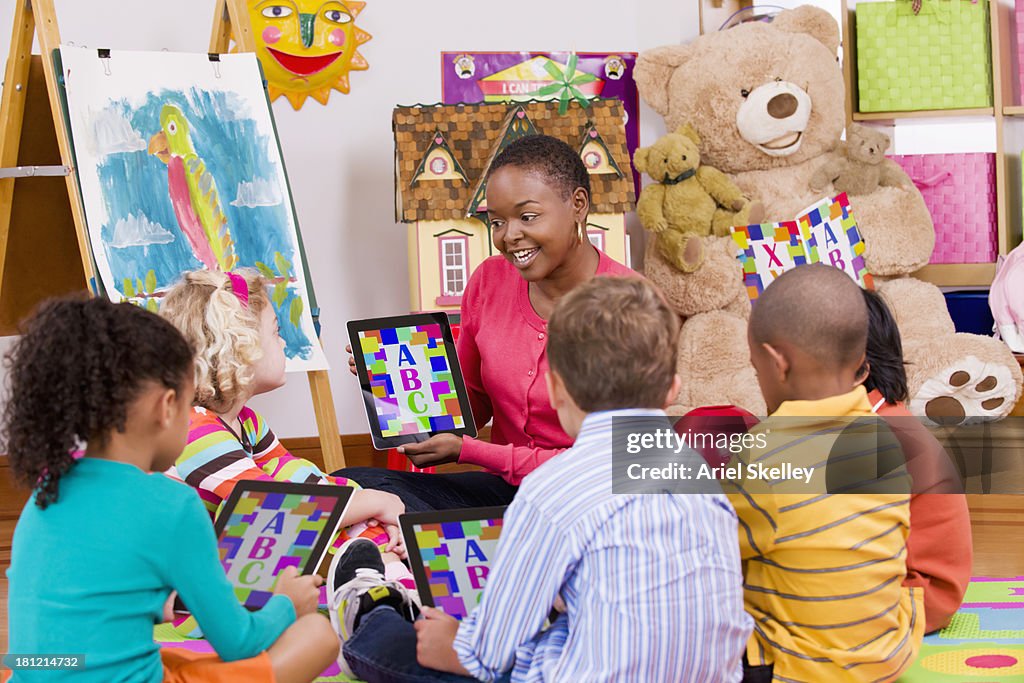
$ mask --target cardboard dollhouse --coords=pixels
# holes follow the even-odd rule
[[[591,209],[586,230],[592,243],[620,263],[628,263],[625,214],[633,209],[635,197],[621,101],[613,99],[595,100],[585,108],[574,100],[564,115],[559,115],[559,101],[537,102],[399,106],[393,112],[395,148],[396,221],[408,224],[408,255],[410,279],[410,305],[413,312],[437,310],[458,311],[465,286],[473,270],[485,259],[495,254],[486,217],[485,179],[492,160],[511,142],[526,135],[544,134],[556,137],[578,150],[591,175]]]

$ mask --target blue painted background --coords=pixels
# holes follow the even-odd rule
[[[295,264],[299,263],[291,230],[291,206],[286,187],[280,188],[282,200],[277,206],[233,206],[240,183],[278,178],[278,167],[268,156],[268,149],[277,149],[277,141],[258,133],[256,122],[248,117],[241,99],[227,93],[212,93],[191,89],[184,91],[165,90],[149,94],[141,106],[130,106],[127,101],[111,101],[109,107],[124,117],[146,142],[160,130],[160,110],[168,103],[178,106],[189,122],[190,136],[196,153],[216,182],[221,209],[225,214],[239,260],[238,267],[254,267],[258,260],[276,271],[273,254],[280,252],[292,265],[291,276],[296,277]],[[167,165],[145,150],[107,154],[97,169],[110,222],[101,227],[104,249],[118,288],[125,277],[144,282],[148,271],[155,270],[158,291],[170,287],[183,272],[203,267],[179,227],[169,195]],[[169,243],[117,248],[111,246],[116,221],[140,214],[149,221],[160,225],[174,236]],[[277,311],[288,358],[309,358],[312,343],[300,326],[291,324],[288,313],[292,299],[300,295],[295,286],[290,286],[288,298]]]

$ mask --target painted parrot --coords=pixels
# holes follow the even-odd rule
[[[207,269],[228,271],[234,268],[238,260],[226,218],[220,207],[218,192],[213,176],[208,172],[202,159],[196,154],[189,133],[189,124],[182,111],[176,105],[164,104],[160,116],[161,129],[149,140],[148,153],[154,155],[168,166],[168,181],[170,197],[179,226],[189,242],[193,252]]]

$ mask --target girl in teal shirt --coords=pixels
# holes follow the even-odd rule
[[[78,658],[79,668],[59,671],[16,668],[12,681],[44,680],[118,682],[252,680],[284,683],[310,681],[334,661],[339,644],[327,620],[316,613],[319,577],[281,573],[275,595],[261,611],[249,612],[239,604],[221,566],[209,517],[194,490],[161,474],[174,463],[186,443],[193,390],[192,351],[173,325],[135,306],[98,299],[51,301],[32,319],[8,359],[10,386],[3,422],[5,442],[13,471],[22,483],[35,489],[15,528],[9,582],[10,654]],[[172,591],[177,591],[193,613],[219,657],[159,649],[153,640],[153,625],[163,621]]]

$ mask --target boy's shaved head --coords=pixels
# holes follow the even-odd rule
[[[846,367],[860,363],[865,352],[868,328],[867,309],[859,287],[844,271],[822,264],[800,266],[782,274],[767,287],[754,305],[749,324],[751,340],[757,344],[788,345],[798,348],[824,366]]]

